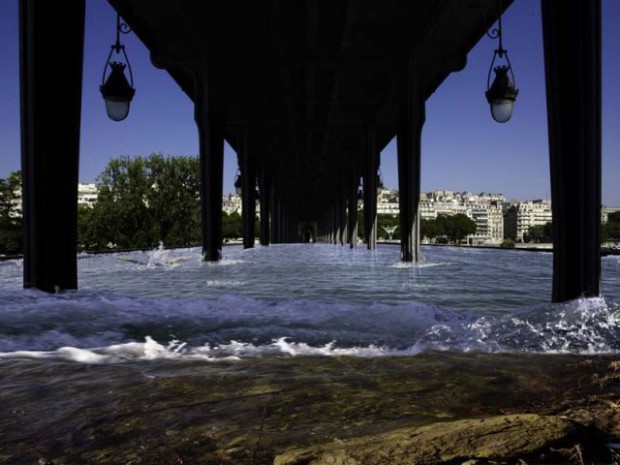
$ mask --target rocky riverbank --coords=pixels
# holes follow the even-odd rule
[[[620,442],[620,364],[615,357],[596,356],[429,353],[417,356],[385,358],[315,357],[273,358],[212,362],[157,361],[114,365],[94,365],[26,360],[0,360],[0,398],[5,412],[0,418],[0,462],[14,465],[25,464],[124,464],[231,464],[324,465],[475,464],[619,463],[612,444]]]

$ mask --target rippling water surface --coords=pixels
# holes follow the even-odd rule
[[[0,358],[28,357],[72,360],[91,363],[115,362],[139,359],[211,359],[310,354],[372,356],[413,354],[428,350],[452,350],[502,352],[618,353],[620,347],[620,256],[602,258],[603,298],[578,300],[560,305],[550,305],[552,253],[443,247],[422,247],[423,259],[419,264],[401,264],[397,245],[380,245],[376,251],[320,244],[258,246],[247,250],[234,246],[225,248],[221,263],[202,263],[198,248],[79,256],[79,291],[55,295],[22,289],[22,264],[19,260],[0,262]]]

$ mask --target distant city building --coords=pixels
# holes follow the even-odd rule
[[[86,206],[92,208],[97,201],[98,193],[98,186],[94,183],[78,183],[78,205]]]
[[[236,194],[225,194],[222,199],[222,211],[229,215],[233,213],[242,214],[242,199],[240,195]],[[256,215],[260,215],[260,203],[257,199],[256,204]]]
[[[612,208],[603,206],[601,210],[601,223],[607,223],[609,214],[613,213],[618,212],[620,211],[620,208]]]
[[[547,223],[552,221],[552,216],[551,201],[540,199],[530,201],[514,202],[506,206],[504,217],[504,227],[506,237],[522,242],[531,227],[538,226],[543,226]]]
[[[383,188],[378,189],[377,202],[377,214],[382,215],[390,215],[394,216],[399,215],[399,205],[398,190]]]
[[[542,199],[523,201],[515,200],[507,202],[503,194],[493,193],[485,193],[473,194],[469,192],[457,192],[450,190],[437,190],[420,194],[419,215],[422,220],[431,220],[443,215],[465,214],[476,223],[476,233],[467,237],[468,244],[499,244],[505,238],[511,238],[517,241],[522,241],[532,226],[542,226],[552,221],[551,201]],[[399,215],[399,194],[397,190],[382,187],[377,190],[377,215]],[[78,204],[93,208],[98,196],[98,186],[94,183],[78,183]],[[242,198],[236,194],[227,194],[222,197],[222,209],[226,214],[242,213]],[[22,217],[21,191],[17,191],[11,216]],[[620,208],[601,206],[601,223],[606,223],[610,213],[619,212]],[[257,199],[255,212],[260,213],[260,203]],[[363,200],[358,201],[358,209],[363,210]]]
[[[242,208],[242,200],[240,195],[234,194],[230,194],[223,196],[222,203],[222,209],[225,213],[229,215],[235,213],[241,214]]]
[[[470,244],[498,244],[502,242],[504,238],[504,227],[503,202],[496,200],[492,200],[485,204],[469,207],[466,214],[476,223],[476,233],[468,237]]]
[[[476,233],[467,237],[467,241],[472,244],[500,244],[504,237],[503,205],[506,199],[502,194],[486,193],[474,194],[467,192],[456,192],[449,190],[438,190],[421,194],[419,208],[420,218],[424,220],[432,220],[441,215],[449,216],[459,214],[466,215],[476,223]]]

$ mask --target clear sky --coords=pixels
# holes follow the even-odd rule
[[[507,124],[498,124],[491,119],[484,95],[487,73],[497,41],[484,37],[469,54],[466,68],[462,72],[452,74],[427,102],[427,118],[423,134],[422,190],[449,189],[460,191],[503,193],[508,199],[550,198],[542,36],[539,0],[516,0],[503,17],[504,46],[508,50],[515,74],[519,93],[512,119]],[[153,67],[146,49],[132,33],[122,36],[134,73],[136,93],[128,119],[122,122],[113,122],[107,119],[99,87],[107,53],[115,38],[115,13],[105,0],[86,0],[86,24],[84,62],[80,182],[94,182],[111,158],[121,155],[146,155],[157,152],[167,155],[197,155],[198,141],[191,102],[166,73]],[[620,208],[620,0],[602,0],[603,19],[603,204]],[[0,178],[20,168],[18,34],[18,0],[0,0],[0,142]],[[397,188],[395,140],[382,151],[381,173],[387,187]],[[224,192],[232,192],[236,168],[236,157],[232,149],[226,148]],[[58,47],[58,62],[62,62],[62,47]],[[61,72],[56,68],[49,74]]]

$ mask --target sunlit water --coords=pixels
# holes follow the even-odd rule
[[[53,295],[22,288],[22,261],[16,260],[0,262],[0,358],[65,359],[89,363],[121,362],[142,359],[213,359],[305,355],[354,355],[359,356],[410,355],[429,350],[449,350],[499,352],[620,353],[620,256],[602,258],[602,298],[582,299],[558,305],[550,305],[552,253],[445,247],[422,247],[423,259],[419,264],[401,264],[397,245],[381,245],[373,252],[334,245],[302,244],[261,247],[245,250],[235,246],[225,248],[221,263],[203,263],[198,248],[79,256],[79,291]]]

